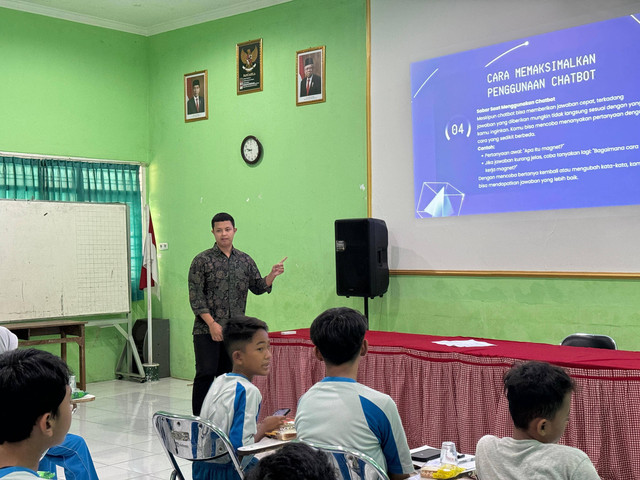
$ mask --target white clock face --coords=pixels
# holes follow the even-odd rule
[[[243,145],[242,151],[245,161],[252,163],[257,161],[260,155],[260,148],[258,143],[255,138],[247,138]]]

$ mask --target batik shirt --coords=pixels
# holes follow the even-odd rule
[[[271,288],[262,277],[253,259],[245,253],[233,248],[228,258],[215,243],[213,247],[197,255],[192,262],[189,272],[188,280],[190,303],[195,316],[193,334],[210,334],[209,328],[199,315],[203,313],[210,313],[216,322],[223,326],[230,317],[245,314],[248,290],[257,295],[271,292]]]

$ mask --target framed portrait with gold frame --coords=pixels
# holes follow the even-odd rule
[[[263,55],[262,43],[262,39],[256,39],[236,45],[237,84],[237,95],[256,92],[263,90],[263,63],[262,59]]]
[[[207,69],[202,71],[194,72],[184,75],[184,99],[185,122],[190,122],[208,119],[208,94]]]
[[[326,98],[325,51],[325,46],[321,46],[298,51],[296,59],[296,106],[325,102]]]

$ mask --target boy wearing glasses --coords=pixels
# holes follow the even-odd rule
[[[69,380],[70,372],[68,367],[59,357],[44,351],[32,349],[21,349],[0,354],[0,435],[0,478],[10,480],[31,480],[38,477],[37,472],[40,458],[51,447],[63,442],[71,424],[72,407]]]

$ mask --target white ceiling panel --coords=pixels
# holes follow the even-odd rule
[[[0,7],[28,12],[147,36],[255,10],[286,2],[292,0],[0,0]]]

